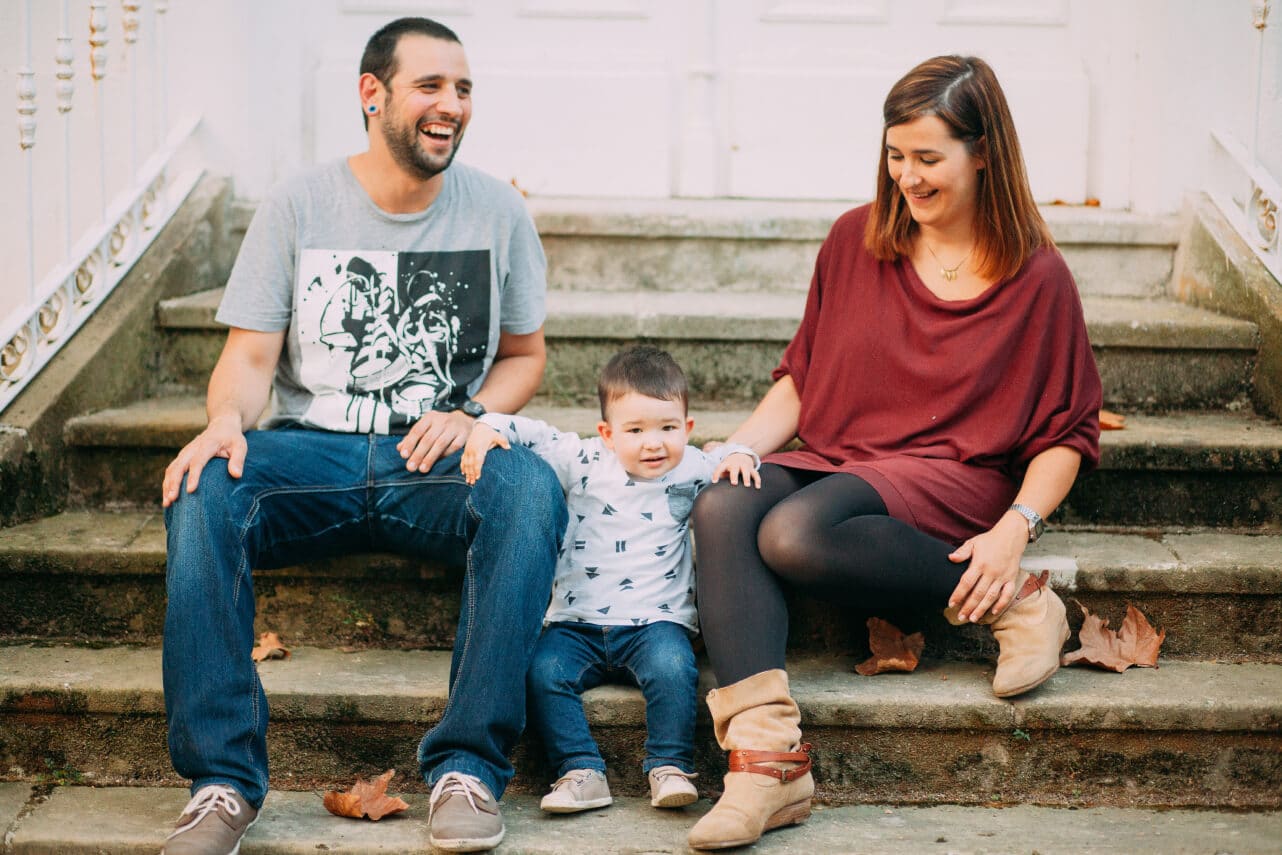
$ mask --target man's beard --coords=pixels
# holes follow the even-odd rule
[[[452,145],[447,156],[431,156],[419,146],[417,124],[413,123],[395,121],[396,116],[387,116],[383,125],[384,140],[395,161],[404,169],[423,180],[431,179],[449,167],[458,149],[461,137],[454,122],[456,130]]]

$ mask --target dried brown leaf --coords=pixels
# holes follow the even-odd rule
[[[1102,204],[1099,199],[1094,197],[1087,197],[1084,201],[1084,205],[1090,207],[1098,207]]]
[[[892,624],[879,618],[873,617],[867,620],[870,648],[873,655],[854,669],[864,677],[890,671],[911,672],[917,667],[920,655],[924,647],[924,637],[920,632],[907,636]]]
[[[1158,633],[1138,609],[1129,604],[1120,631],[1108,629],[1108,621],[1094,615],[1084,606],[1078,603],[1084,614],[1084,622],[1079,634],[1082,647],[1063,656],[1062,665],[1091,665],[1120,673],[1132,666],[1156,668],[1160,649],[1166,634],[1164,629]]]
[[[256,662],[272,659],[284,659],[289,658],[290,652],[282,643],[275,632],[263,632],[260,637],[258,643],[251,651],[251,658]]]
[[[1125,428],[1126,417],[1108,410],[1101,409],[1099,412],[1099,425],[1101,430],[1121,430]]]
[[[347,793],[333,791],[327,792],[324,796],[323,801],[325,808],[334,815],[355,818],[367,817],[376,822],[383,817],[408,809],[408,804],[398,797],[390,797],[386,795],[386,789],[396,770],[389,769],[382,775],[369,781],[358,779]]]

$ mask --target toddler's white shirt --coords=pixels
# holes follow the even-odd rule
[[[551,465],[566,493],[569,520],[556,567],[552,597],[544,622],[582,622],[600,625],[640,625],[656,620],[668,620],[698,632],[688,518],[697,493],[708,484],[717,465],[729,454],[739,452],[751,455],[758,467],[761,461],[747,446],[726,444],[709,453],[688,445],[679,465],[659,478],[650,480],[631,477],[599,437],[584,439],[535,419],[491,413],[479,419],[505,436],[510,443],[527,447]]]

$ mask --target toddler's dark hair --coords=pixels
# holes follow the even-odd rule
[[[599,377],[598,390],[602,419],[606,418],[607,404],[631,392],[636,392],[651,398],[670,401],[680,401],[684,411],[688,411],[688,384],[683,371],[673,358],[665,351],[651,345],[636,345],[618,353],[611,358],[602,370]]]

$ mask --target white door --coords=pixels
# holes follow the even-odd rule
[[[540,195],[651,197],[675,196],[842,199],[869,197],[880,138],[880,105],[891,84],[918,61],[942,52],[977,53],[993,63],[1009,95],[1028,154],[1037,197],[1079,202],[1086,196],[1089,86],[1074,40],[1067,0],[462,0],[402,3],[389,0],[338,0],[339,32],[315,70],[316,118],[313,157],[322,159],[361,147],[354,71],[364,37],[395,14],[428,14],[455,28],[465,43],[476,82],[474,118],[460,157]],[[1040,121],[1051,102],[1062,121]]]

